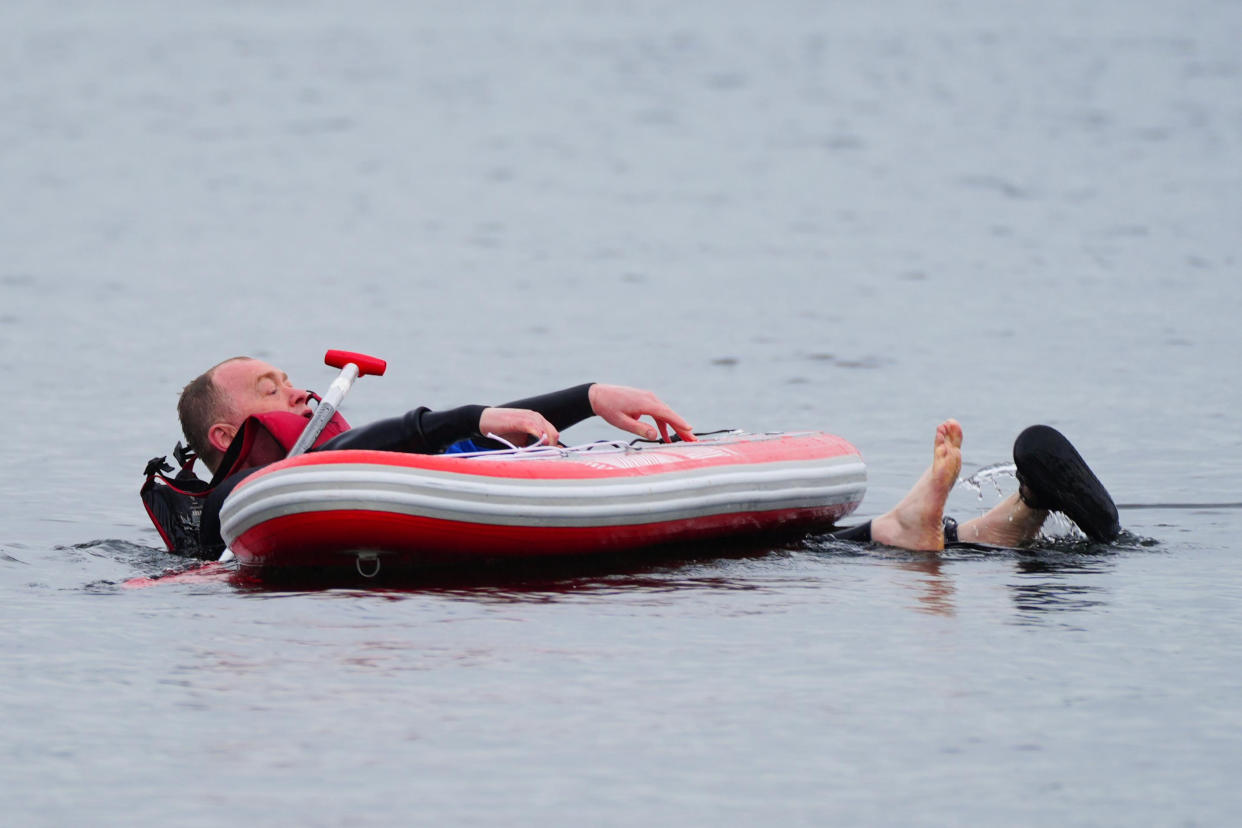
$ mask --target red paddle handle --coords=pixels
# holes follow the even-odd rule
[[[342,370],[346,364],[353,363],[358,367],[359,376],[373,375],[381,376],[385,373],[387,365],[386,360],[364,354],[340,350],[328,350],[325,355],[325,364]]]

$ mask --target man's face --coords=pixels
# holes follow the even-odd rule
[[[248,416],[274,411],[285,411],[308,417],[313,413],[308,404],[309,396],[307,391],[291,385],[285,373],[262,361],[246,359],[228,362],[218,367],[213,374],[213,381],[217,389],[229,402],[231,413],[229,423],[235,431]]]

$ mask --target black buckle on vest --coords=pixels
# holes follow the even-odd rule
[[[166,462],[166,456],[161,456],[150,459],[143,473],[144,475],[149,477],[161,472],[168,473],[173,471],[173,467]]]
[[[197,458],[197,454],[188,446],[183,445],[179,440],[174,449],[173,454],[179,465],[183,467],[187,467]]]

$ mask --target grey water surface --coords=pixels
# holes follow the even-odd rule
[[[7,825],[192,825],[1234,825],[1242,801],[1242,580],[1238,576],[1242,458],[1237,361],[1242,357],[1242,6],[1231,0],[708,2],[56,2],[8,0],[0,13],[0,336],[9,436],[0,452],[0,810]],[[375,589],[254,589],[218,579],[126,590],[124,581],[173,567],[136,498],[143,465],[179,439],[173,408],[182,385],[212,363],[241,352],[265,358],[320,391],[332,379],[321,354],[334,346],[387,357],[389,373],[356,385],[343,411],[356,422],[423,405],[491,403],[594,379],[652,388],[700,428],[825,429],[848,437],[867,457],[871,484],[858,520],[884,512],[926,467],[935,423],[956,416],[966,431],[964,476],[1005,461],[1021,427],[1045,421],[1069,434],[1117,498],[1126,532],[1114,545],[1090,545],[1060,520],[1030,549],[916,554],[807,537]],[[981,513],[1013,483],[958,486],[948,505],[959,519]],[[613,432],[585,423],[565,435],[584,442]]]

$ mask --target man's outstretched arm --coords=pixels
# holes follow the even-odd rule
[[[507,403],[503,407],[509,409],[527,409],[539,412],[559,430],[563,430],[596,414],[613,426],[647,439],[667,439],[670,426],[683,440],[695,440],[690,425],[670,407],[650,391],[615,385],[591,383]],[[640,421],[646,415],[656,422],[656,427]]]

